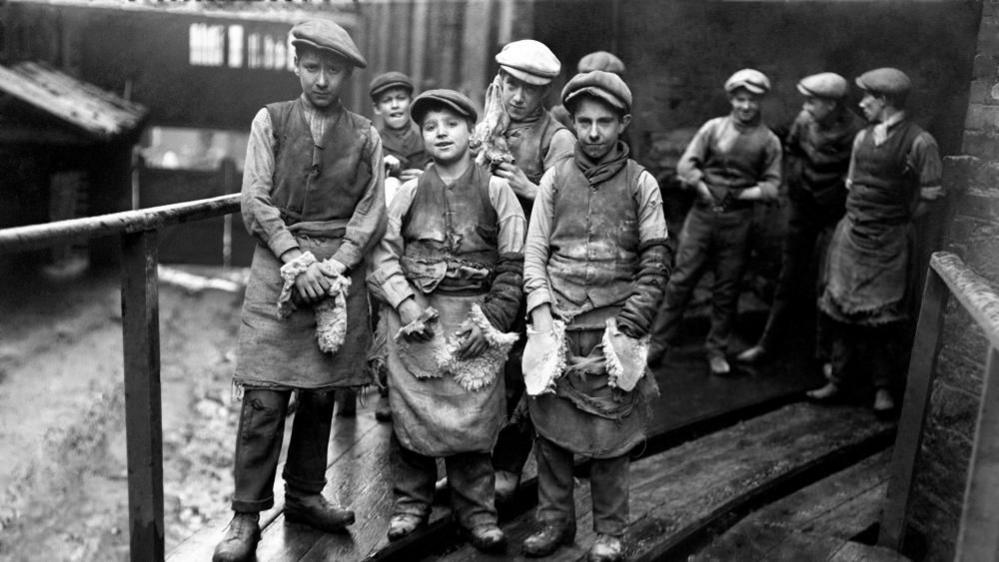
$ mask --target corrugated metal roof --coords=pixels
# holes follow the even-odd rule
[[[88,83],[80,81],[45,64],[32,62],[23,62],[11,68],[0,65],[0,91],[24,102],[100,140],[109,140],[130,132],[140,126],[148,111],[143,105],[128,101]]]

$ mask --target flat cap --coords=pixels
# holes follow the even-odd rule
[[[625,72],[626,68],[623,62],[616,56],[606,51],[597,51],[586,55],[579,60],[577,68],[579,73],[584,73],[596,70],[600,70],[616,74],[621,75]]]
[[[561,63],[551,50],[544,44],[534,40],[526,39],[512,42],[505,45],[495,57],[496,62],[508,73],[515,78],[532,85],[547,85],[561,71]]]
[[[345,29],[330,19],[317,18],[304,21],[297,24],[291,29],[292,43],[295,47],[305,46],[320,50],[332,52],[348,61],[352,65],[359,68],[365,68],[368,64]]]
[[[573,99],[585,94],[594,96],[627,113],[631,111],[632,99],[632,93],[621,77],[614,73],[598,70],[575,75],[565,86],[562,91],[562,102],[568,109]]]
[[[754,69],[747,68],[735,72],[725,83],[725,88],[726,92],[731,93],[740,88],[744,88],[755,94],[763,94],[769,91],[771,87],[769,79],[762,73]]]
[[[426,90],[416,97],[410,107],[411,118],[419,125],[427,112],[437,107],[445,107],[450,109],[474,122],[477,118],[477,111],[469,98],[455,90],[445,89]]]
[[[883,94],[896,95],[904,95],[908,93],[911,88],[911,82],[908,76],[900,70],[895,68],[886,67],[872,70],[864,73],[855,80],[858,87],[866,91],[871,91]]]
[[[395,71],[391,71],[375,76],[370,83],[369,90],[369,95],[373,98],[392,88],[402,88],[406,90],[411,94],[414,90],[414,86],[410,78],[402,72]]]
[[[803,95],[816,97],[837,99],[845,97],[848,93],[849,85],[846,79],[837,73],[826,72],[808,76],[800,80],[797,86],[798,91]]]

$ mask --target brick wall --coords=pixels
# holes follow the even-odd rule
[[[915,497],[909,523],[927,537],[927,560],[952,560],[961,512],[966,477],[979,405],[987,343],[981,331],[959,305],[952,300],[945,311],[945,324],[927,428],[917,468]],[[960,255],[971,268],[999,288],[999,1],[990,0],[983,3],[962,145],[962,155],[945,158],[944,182],[952,193],[951,209],[945,237],[945,248]]]

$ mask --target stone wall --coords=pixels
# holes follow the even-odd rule
[[[982,388],[982,379],[988,345],[984,335],[966,312],[952,299],[946,309],[945,324],[927,428],[917,468],[915,496],[909,523],[927,538],[927,561],[953,560],[967,474]],[[961,155],[945,159],[945,185],[951,192],[951,209],[945,237],[945,249],[959,254],[970,267],[999,289],[999,1],[990,0],[983,3],[962,145]]]

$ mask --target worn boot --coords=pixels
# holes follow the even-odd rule
[[[731,368],[724,356],[718,355],[713,355],[708,358],[709,366],[711,374],[718,376],[727,376],[731,374]]]
[[[620,537],[603,534],[598,534],[596,539],[588,554],[587,558],[588,562],[617,562],[623,560],[623,545]]]
[[[226,529],[222,541],[216,546],[211,562],[240,562],[252,559],[260,537],[259,520],[259,513],[244,513],[236,512]]]
[[[806,392],[806,397],[810,400],[817,403],[828,404],[836,403],[842,399],[842,391],[836,383],[830,381],[824,386],[817,389],[810,390]]]
[[[879,416],[889,417],[894,413],[895,407],[895,403],[889,390],[885,388],[879,388],[876,392],[873,408],[874,412]]]
[[[396,514],[391,517],[389,527],[387,534],[389,541],[396,541],[411,534],[426,524],[426,518],[411,514]]]
[[[512,500],[517,490],[520,480],[520,475],[515,473],[504,470],[496,470],[495,475],[495,500],[497,504],[506,504]]]
[[[502,530],[495,524],[486,524],[477,526],[469,530],[466,530],[469,540],[473,547],[482,552],[502,552],[506,546],[506,538]]]
[[[767,356],[767,350],[761,345],[758,344],[745,350],[738,355],[737,354],[736,360],[742,363],[753,364],[762,362]]]
[[[555,552],[560,546],[573,544],[576,532],[575,523],[563,524],[551,522],[546,522],[541,529],[524,540],[522,547],[523,554],[528,557],[545,557]]]
[[[346,527],[354,523],[355,515],[353,511],[339,508],[331,504],[320,494],[312,494],[301,496],[293,495],[286,493],[285,500],[284,514],[287,521],[305,524],[320,530],[328,532],[343,532]]]

